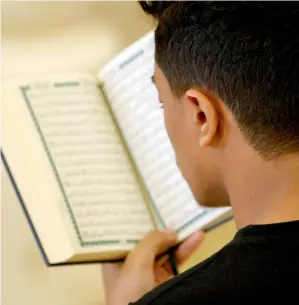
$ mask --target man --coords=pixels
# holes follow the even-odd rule
[[[104,266],[104,277],[109,305],[120,305],[135,301],[139,304],[165,305],[170,304],[247,304],[278,301],[287,303],[293,296],[298,303],[299,273],[299,34],[299,7],[298,3],[240,2],[141,2],[142,9],[157,18],[158,24],[155,32],[156,54],[155,81],[161,102],[164,106],[165,124],[176,154],[178,165],[198,202],[206,206],[219,205],[232,205],[238,231],[233,240],[220,251],[202,263],[150,291],[170,276],[169,265],[155,262],[155,257],[175,243],[175,234],[170,232],[151,232],[128,257],[124,264]],[[178,261],[186,258],[200,242],[202,234],[198,233],[184,243],[175,255]]]

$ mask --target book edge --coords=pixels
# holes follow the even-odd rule
[[[11,171],[9,165],[5,156],[3,150],[1,150],[1,156],[3,163],[8,175],[11,182],[14,190],[20,203],[21,207],[34,238],[42,257],[44,262],[47,267],[51,267],[62,266],[82,264],[104,263],[117,262],[121,262],[125,259],[109,260],[98,260],[84,261],[72,262],[50,263],[50,262],[44,249],[41,242],[34,225],[31,219],[20,191],[15,180]]]
[[[213,224],[204,228],[203,231],[206,233],[208,233],[219,227],[224,224],[233,220],[234,219],[233,215],[228,215],[228,216]]]
[[[21,205],[23,212],[28,223],[35,240],[41,253],[42,257],[44,261],[47,266],[51,265],[46,254],[33,223],[31,220],[29,213],[25,205],[25,203],[23,199],[19,189],[11,171],[6,158],[4,154],[3,150],[1,150],[1,157],[5,168],[8,174],[10,180],[12,184],[14,190]]]

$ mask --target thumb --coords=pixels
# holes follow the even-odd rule
[[[144,261],[148,262],[150,261],[154,261],[155,257],[160,254],[166,251],[177,243],[177,235],[175,230],[169,229],[164,230],[166,231],[161,231],[155,230],[148,233],[146,237],[137,245],[135,249],[130,255],[134,261],[138,260],[140,263]]]

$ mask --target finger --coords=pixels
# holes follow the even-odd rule
[[[123,266],[123,262],[118,262],[114,263],[106,263],[102,265],[102,273],[104,286],[104,290],[107,298],[109,298],[111,293],[111,289],[114,285],[116,281],[120,274],[122,266]]]
[[[110,279],[114,280],[117,277],[121,271],[122,265],[123,267],[123,262],[117,262],[115,263],[104,263],[102,266],[102,273],[105,280],[110,281]]]
[[[201,243],[202,242],[204,238],[204,234],[203,231],[197,231],[185,240],[178,248],[175,252],[175,259],[177,264],[180,264],[186,260],[196,249]]]
[[[156,267],[154,271],[155,277],[155,281],[158,285],[168,280],[173,276],[172,273],[166,272],[168,271],[161,267]]]
[[[165,262],[162,267],[163,267],[168,274],[173,276],[174,274],[173,275],[173,270],[171,266],[170,262],[169,260]]]
[[[155,265],[158,267],[162,267],[168,274],[169,275],[173,275],[173,270],[171,266],[170,261],[169,262],[170,257],[167,253],[166,255],[163,255],[162,257],[157,260]]]
[[[164,252],[177,243],[177,236],[175,231],[167,229],[169,230],[161,231],[155,230],[150,232],[137,246],[134,251],[130,253],[129,258],[131,260],[147,261],[147,262],[151,261],[153,262],[156,256]]]

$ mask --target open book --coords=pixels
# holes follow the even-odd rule
[[[154,67],[154,44],[153,33],[149,33],[126,49],[109,63],[96,76],[85,73],[72,73],[61,75],[42,76],[35,79],[22,79],[3,84],[2,89],[3,133],[2,156],[46,261],[51,265],[60,264],[123,259],[126,255],[144,235],[154,228],[173,227],[178,233],[181,241],[197,229],[210,226],[231,216],[231,208],[206,209],[198,205],[176,166],[175,157],[164,127],[163,113],[159,105],[156,89],[151,80]]]

